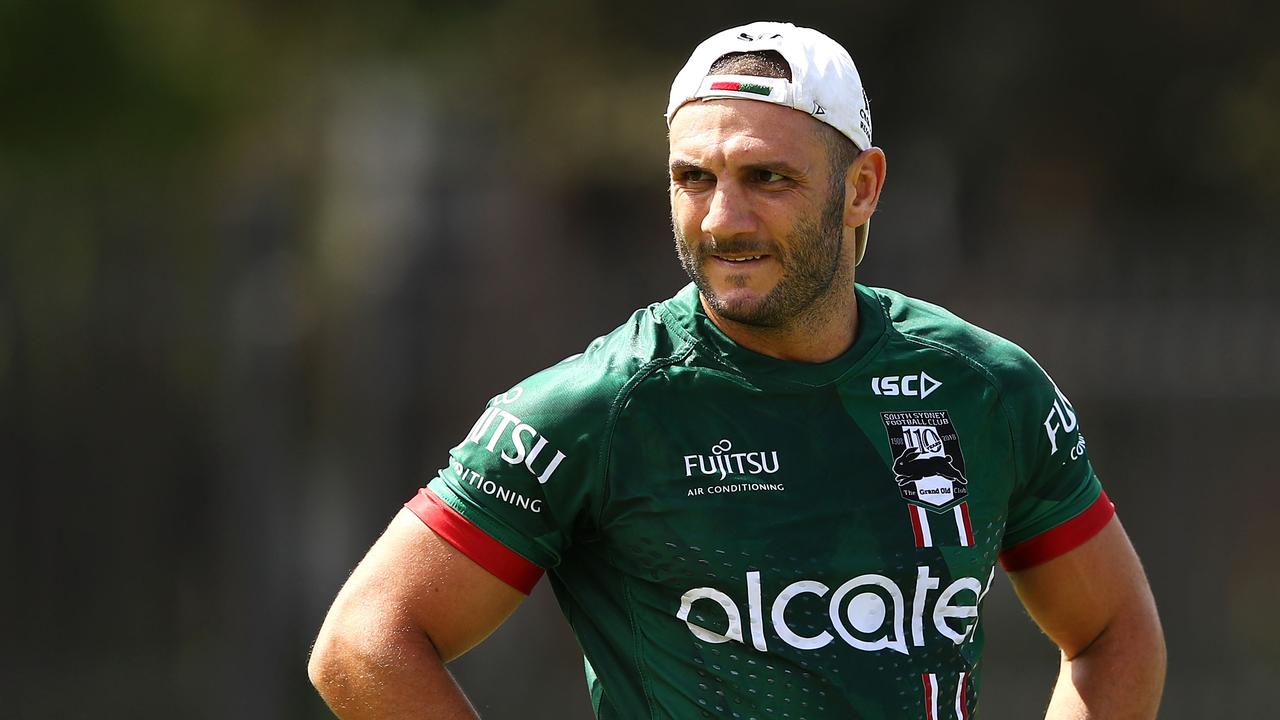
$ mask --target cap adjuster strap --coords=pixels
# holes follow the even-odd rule
[[[703,78],[699,87],[692,99],[716,99],[735,98],[759,100],[790,106],[792,98],[791,83],[784,78],[774,78],[743,75],[710,75]]]

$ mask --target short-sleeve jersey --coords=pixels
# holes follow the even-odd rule
[[[434,530],[489,571],[526,593],[544,570],[584,652],[593,704],[598,718],[970,718],[977,704],[983,639],[979,613],[998,561],[1010,569],[1030,567],[1075,547],[1099,531],[1114,512],[1090,465],[1074,408],[1033,359],[1020,348],[937,307],[891,291],[858,286],[859,324],[854,345],[829,363],[807,364],[769,358],[736,345],[703,312],[694,286],[634,314],[627,323],[575,355],[494,397],[438,475],[407,505]]]

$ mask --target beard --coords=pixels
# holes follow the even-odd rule
[[[744,325],[776,329],[802,325],[817,314],[832,297],[832,287],[850,274],[843,252],[843,186],[837,191],[834,187],[817,217],[808,216],[799,220],[787,240],[785,249],[775,242],[744,238],[691,242],[673,220],[676,250],[681,265],[709,306],[718,316]],[[729,302],[717,294],[704,270],[707,259],[715,253],[734,254],[769,254],[781,265],[781,277],[764,297],[754,302]],[[730,276],[729,282],[740,286],[746,283],[746,278]]]

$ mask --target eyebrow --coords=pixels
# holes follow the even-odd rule
[[[766,171],[775,172],[790,177],[802,177],[806,175],[800,169],[784,161],[779,160],[748,164],[743,166],[739,169],[747,172],[758,171]],[[706,169],[697,163],[682,159],[672,159],[669,164],[670,171],[674,174],[687,171],[704,170]]]
[[[805,175],[800,169],[784,161],[779,160],[769,162],[755,163],[748,165],[742,167],[743,171],[763,171],[776,172],[782,175],[793,178],[802,177]]]
[[[704,168],[697,164],[690,161],[680,159],[670,160],[669,168],[672,174],[676,174],[681,172],[697,170],[703,170]]]

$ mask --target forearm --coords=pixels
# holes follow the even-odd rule
[[[1148,720],[1156,717],[1163,688],[1166,663],[1165,648],[1158,621],[1153,616],[1148,618],[1134,618],[1132,623],[1113,625],[1075,657],[1062,656],[1059,675],[1045,720]]]
[[[363,628],[345,637],[326,628],[319,637],[309,665],[309,674],[313,683],[333,712],[343,720],[431,719],[450,720],[470,720],[478,717],[424,633],[409,628],[371,633]]]

